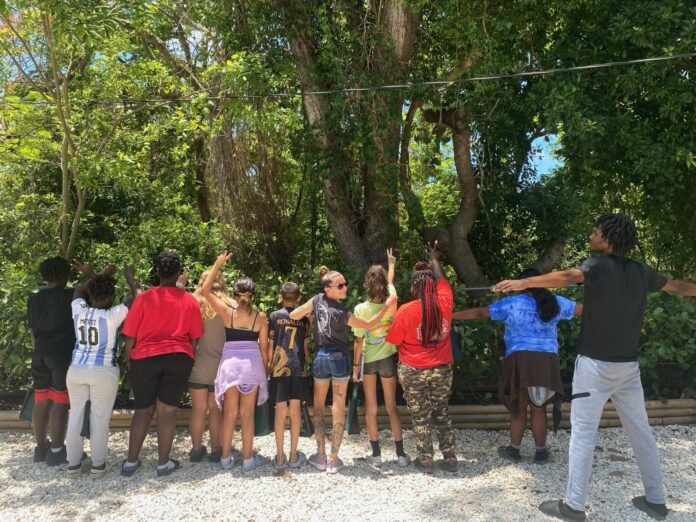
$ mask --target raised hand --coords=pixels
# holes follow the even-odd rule
[[[396,257],[393,254],[393,250],[394,249],[390,248],[388,249],[387,250],[387,254],[388,264],[390,265],[394,265],[396,261]]]
[[[116,266],[112,265],[110,265],[102,271],[102,275],[108,277],[112,277],[116,274],[117,270]]]
[[[434,242],[430,243],[426,243],[426,250],[428,253],[431,259],[439,259],[438,242],[436,239]]]
[[[73,260],[72,265],[75,269],[89,278],[92,278],[96,276],[93,268],[90,263],[84,262],[84,263],[77,260]]]
[[[177,279],[176,286],[181,288],[185,288],[187,286],[189,277],[189,273],[187,269],[184,269]]]
[[[227,249],[226,251],[218,256],[214,265],[220,268],[232,257],[232,253],[228,253]]]
[[[127,281],[135,280],[134,279],[134,270],[132,266],[125,266],[123,270],[124,277],[125,277]]]

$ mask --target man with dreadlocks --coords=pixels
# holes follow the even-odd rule
[[[547,501],[540,505],[540,511],[564,520],[585,520],[585,501],[590,480],[596,436],[604,405],[610,398],[615,406],[634,451],[644,485],[645,495],[633,498],[633,505],[653,518],[664,521],[668,513],[657,446],[648,422],[638,360],[639,339],[644,317],[647,293],[660,290],[683,296],[696,296],[696,284],[667,279],[643,263],[626,257],[637,244],[636,226],[624,214],[610,214],[597,217],[595,230],[589,238],[589,250],[597,255],[589,258],[578,268],[524,279],[504,281],[496,285],[495,290],[505,292],[544,287],[562,287],[584,282],[584,305],[579,346],[572,386],[573,400],[571,411],[571,437],[569,451],[569,478],[564,500]]]
[[[27,313],[29,330],[33,346],[31,371],[34,389],[35,403],[32,415],[32,425],[37,446],[34,451],[34,462],[46,462],[50,467],[66,463],[66,454],[64,439],[68,416],[69,398],[66,383],[66,377],[75,341],[71,312],[72,288],[66,288],[70,273],[70,263],[62,257],[52,257],[40,262],[39,271],[47,285],[29,297]],[[50,444],[47,438],[47,428],[50,428],[51,439]]]
[[[448,411],[448,404],[453,377],[453,360],[450,341],[450,326],[453,308],[453,292],[445,277],[438,258],[437,241],[433,246],[429,246],[430,266],[425,263],[418,263],[411,279],[411,291],[413,300],[403,305],[396,314],[385,341],[399,347],[398,375],[412,419],[418,456],[413,465],[427,473],[433,473],[433,462],[432,427],[437,431],[439,446],[444,458],[442,469],[454,473],[458,467],[455,451],[455,440]]]

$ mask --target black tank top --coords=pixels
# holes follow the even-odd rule
[[[257,311],[254,320],[250,329],[240,328],[234,328],[233,323],[233,314],[231,320],[231,327],[225,327],[226,342],[243,341],[258,341],[259,335],[259,331],[253,331],[257,317],[259,316]]]

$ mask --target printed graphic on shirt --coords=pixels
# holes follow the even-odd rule
[[[327,302],[322,299],[318,299],[315,303],[315,319],[317,322],[317,328],[325,337],[332,337],[331,324],[331,316],[329,307]]]
[[[271,376],[275,377],[288,376],[301,376],[304,370],[305,362],[304,343],[309,334],[309,322],[306,318],[299,320],[290,319],[289,314],[293,308],[285,308],[274,312],[269,316],[270,328],[270,335],[274,342],[274,350],[271,367]]]
[[[115,366],[119,329],[129,311],[125,305],[119,305],[107,310],[94,308],[90,308],[84,299],[75,299],[72,303],[73,318],[76,340],[71,363],[76,365],[105,366]]]

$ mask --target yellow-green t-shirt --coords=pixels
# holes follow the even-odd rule
[[[356,337],[364,337],[363,350],[365,363],[368,363],[380,360],[390,356],[397,352],[397,347],[385,341],[389,329],[393,321],[394,315],[392,312],[387,312],[374,329],[367,331],[361,328],[353,328],[353,332]],[[371,318],[383,308],[384,304],[378,304],[367,301],[356,305],[353,313],[358,317],[369,320]],[[396,290],[393,285],[389,285],[389,295],[396,295]]]

